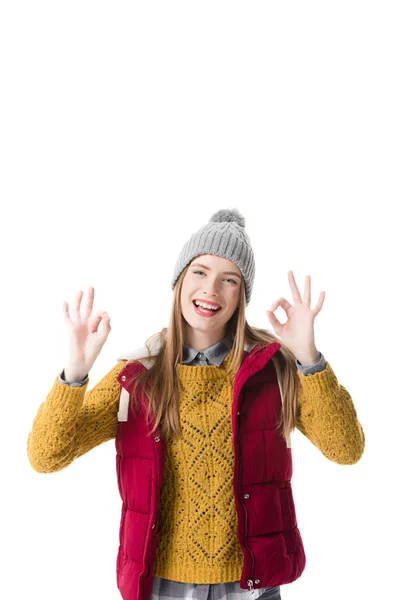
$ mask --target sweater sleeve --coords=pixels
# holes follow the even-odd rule
[[[337,378],[328,361],[324,370],[306,376],[297,370],[297,375],[300,381],[297,406],[296,428],[302,432],[322,453],[328,459],[338,464],[348,465],[357,463],[362,457],[365,446],[365,437],[363,429],[357,417],[356,410],[349,392],[338,382]]]
[[[40,473],[49,473],[62,470],[80,456],[97,446],[116,437],[118,424],[117,417],[120,393],[120,385],[116,377],[125,365],[125,360],[119,360],[111,369],[91,390],[87,391],[88,379],[85,385],[77,387],[60,383],[58,375],[45,400],[39,407],[28,435],[26,448],[29,461],[33,469]]]

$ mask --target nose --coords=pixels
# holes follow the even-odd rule
[[[218,302],[218,297],[219,295],[214,284],[212,284],[208,286],[206,290],[203,291],[203,296],[205,299],[209,298],[214,300],[214,301]]]
[[[218,292],[218,286],[216,282],[209,279],[203,293],[208,296],[216,296]]]

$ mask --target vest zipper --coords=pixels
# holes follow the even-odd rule
[[[247,521],[248,517],[247,510],[244,504],[242,503],[245,513],[245,537],[244,542],[246,547],[252,558],[252,565],[251,570],[250,579],[247,579],[247,583],[250,592],[254,593],[253,584],[253,580],[252,578],[253,576],[255,560],[254,555],[248,546],[246,542],[247,542]],[[239,482],[241,482],[241,475],[242,465],[241,456],[241,452],[239,452]]]
[[[251,578],[247,579],[247,585],[251,593],[254,594],[253,580],[253,576],[255,563],[255,558],[253,553],[247,544],[247,528],[248,514],[246,509],[245,504],[241,503],[244,509],[245,515],[245,538],[244,543],[252,559],[252,564],[250,576]],[[241,473],[242,469],[241,450],[239,453],[239,483],[241,483]],[[259,348],[256,350],[253,348],[249,354],[249,356],[253,356],[257,354],[263,350],[263,348]]]

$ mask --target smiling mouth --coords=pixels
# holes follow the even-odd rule
[[[197,311],[204,313],[202,314],[210,315],[215,314],[220,311],[222,307],[221,307],[216,310],[208,309],[196,304],[193,300],[192,303],[194,307]]]

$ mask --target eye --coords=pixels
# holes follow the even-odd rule
[[[237,285],[237,284],[236,280],[235,280],[231,278],[227,278],[228,281],[231,281],[235,284],[233,285]],[[193,274],[203,273],[204,275],[204,271],[196,270],[197,271],[193,271]]]

